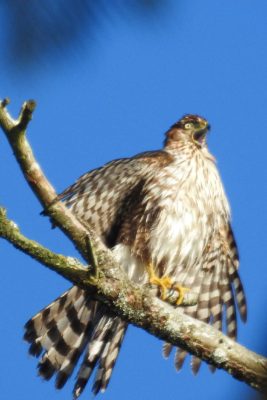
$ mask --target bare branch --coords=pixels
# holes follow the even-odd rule
[[[1,105],[4,109],[10,102],[10,99],[8,98],[6,98],[1,101]]]
[[[13,120],[6,109],[7,100],[3,100],[0,104],[0,125],[4,131],[14,153],[16,159],[28,183],[47,213],[58,227],[59,226],[75,245],[80,253],[86,260],[90,262],[88,258],[88,233],[92,243],[97,242],[96,249],[103,251],[104,247],[100,241],[89,227],[84,227],[70,211],[60,202],[55,202],[57,195],[53,187],[43,173],[33,154],[32,150],[25,136],[25,129],[32,116],[33,111],[35,106],[35,102],[31,100],[24,103],[19,116],[18,120]],[[102,254],[96,254],[97,257]]]
[[[33,103],[26,102],[18,120],[12,120],[6,109],[7,102],[3,101],[0,105],[0,125],[6,134],[18,162],[26,179],[48,214],[56,225],[61,228],[72,241],[83,256],[86,261],[93,263],[100,270],[97,279],[92,279],[87,269],[80,263],[60,255],[56,255],[38,244],[24,237],[19,231],[15,224],[7,219],[2,209],[0,213],[0,235],[18,248],[86,290],[93,290],[96,296],[109,305],[112,311],[127,321],[172,344],[181,347],[217,367],[222,368],[236,378],[261,391],[265,390],[267,385],[267,359],[249,350],[228,338],[220,332],[208,325],[184,315],[178,310],[154,296],[148,288],[140,287],[131,282],[114,259],[111,251],[107,249],[90,228],[83,225],[61,202],[52,202],[56,197],[55,191],[44,175],[34,157],[31,149],[25,137],[25,130],[34,109]],[[91,246],[87,246],[89,237]]]
[[[66,257],[60,254],[56,254],[34,241],[27,238],[21,234],[17,224],[6,218],[6,210],[0,207],[0,237],[6,240],[19,250],[30,256],[50,269],[60,274],[73,283],[75,283],[81,287],[83,280],[88,279],[88,267],[72,257]],[[88,284],[86,289],[89,289]]]
[[[30,100],[26,102],[23,105],[19,116],[17,129],[24,130],[28,127],[27,126],[32,118],[32,115],[36,107],[36,104],[34,100]]]

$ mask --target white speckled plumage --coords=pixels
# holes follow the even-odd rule
[[[193,148],[193,143],[189,162],[187,157],[176,156],[173,149],[173,162],[165,168],[164,173],[167,177],[164,181],[164,190],[161,189],[162,176],[158,175],[154,183],[159,193],[155,197],[162,211],[157,224],[150,234],[150,246],[153,264],[157,266],[164,258],[166,266],[163,273],[174,277],[181,267],[184,271],[188,268],[202,263],[204,250],[214,233],[218,231],[229,219],[230,215],[229,207],[218,172],[213,160],[207,151]],[[185,152],[190,151],[187,145]]]

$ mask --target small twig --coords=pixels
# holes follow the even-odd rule
[[[91,278],[93,278],[97,280],[99,276],[99,267],[95,251],[93,247],[92,242],[90,239],[89,233],[86,239],[86,240],[88,248],[88,257],[91,261],[91,268],[92,266],[91,273]]]
[[[1,107],[4,108],[10,103],[10,99],[8,98],[6,98],[2,100],[1,103]]]
[[[28,124],[31,120],[32,119],[32,115],[36,107],[36,103],[34,100],[30,100],[26,102],[22,106],[18,120],[18,124],[17,128],[23,130],[25,130],[26,129]]]

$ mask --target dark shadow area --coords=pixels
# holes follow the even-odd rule
[[[93,44],[95,31],[101,31],[106,20],[111,20],[113,16],[117,16],[143,19],[143,23],[152,16],[160,18],[162,12],[169,4],[169,0],[129,0],[125,1],[119,0],[74,0],[26,0],[3,0],[0,11],[4,14],[4,22],[6,26],[6,36],[0,45],[2,55],[4,50],[5,56],[8,66],[12,66],[17,70],[34,67],[49,57],[53,62],[66,58],[66,51],[78,49]]]
[[[249,399],[247,400],[267,400],[267,393],[259,394],[255,392],[255,396],[247,398]]]

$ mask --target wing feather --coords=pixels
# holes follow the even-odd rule
[[[212,325],[217,329],[222,331],[224,325],[226,333],[229,337],[235,340],[237,336],[237,318],[236,311],[238,308],[242,321],[246,320],[247,311],[245,293],[238,273],[239,261],[237,246],[230,225],[219,231],[216,238],[215,234],[203,259],[202,265],[191,267],[183,270],[180,266],[176,271],[175,279],[178,283],[190,288],[193,292],[198,294],[198,301],[197,305],[188,307],[181,307],[181,311],[190,316]],[[181,369],[187,354],[186,351],[178,348],[175,357],[175,366],[177,370]],[[202,360],[194,356],[191,363],[193,372],[197,374]],[[172,345],[164,344],[163,353],[166,358],[172,350]],[[210,366],[211,372],[215,371],[214,367]]]
[[[133,201],[132,197],[139,198],[144,181],[157,173],[157,169],[170,162],[172,158],[166,151],[153,151],[140,154],[132,158],[127,158],[115,160],[99,168],[82,175],[76,182],[61,193],[58,197],[59,200],[63,200],[73,213],[92,226],[96,232],[109,247],[113,246],[116,240],[116,233],[118,233],[120,224],[129,206],[129,200]]]

